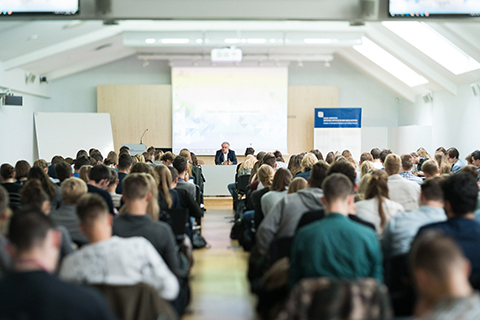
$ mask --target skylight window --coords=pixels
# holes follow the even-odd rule
[[[366,37],[362,37],[362,44],[353,46],[355,50],[379,66],[410,87],[414,87],[420,85],[428,83],[428,80],[416,72],[392,55],[370,40]]]
[[[413,22],[383,22],[382,24],[387,28],[429,57],[451,72],[456,75],[462,74],[474,70],[480,69],[480,63],[478,62],[452,43],[439,33],[423,22]]]

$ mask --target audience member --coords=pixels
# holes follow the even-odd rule
[[[109,212],[114,216],[114,207],[112,199],[110,195],[107,190],[110,180],[110,169],[106,166],[102,164],[98,164],[91,168],[89,175],[89,180],[87,184],[89,194],[90,193],[95,193],[101,196],[106,202],[109,208]]]
[[[125,177],[129,174],[132,167],[132,165],[133,161],[131,156],[129,154],[125,153],[121,153],[118,159],[118,163],[117,167],[118,171],[118,176],[119,182],[115,190],[117,194],[122,194],[123,188],[122,182]]]
[[[422,171],[427,179],[429,178],[433,178],[434,177],[439,176],[439,168],[437,162],[434,160],[427,160],[423,162],[420,172],[421,171]]]
[[[126,154],[130,155],[130,150],[128,146],[122,146],[119,150],[119,155],[124,153],[128,153]]]
[[[311,153],[315,155],[316,156],[318,161],[323,160],[324,160],[323,157],[323,156],[320,150],[316,149],[313,149],[308,152]]]
[[[264,213],[262,209],[261,198],[269,192],[272,183],[274,178],[275,172],[273,168],[268,165],[264,164],[260,168],[258,172],[259,183],[262,187],[251,193],[249,200],[251,200],[251,205],[246,206],[254,210],[255,225],[257,228],[264,217]],[[244,212],[244,219],[248,221],[249,217],[247,215],[248,212]]]
[[[296,174],[295,177],[301,177],[308,181],[308,180],[310,176],[311,170],[314,164],[318,162],[317,157],[312,153],[307,153],[303,158],[301,162],[301,172]]]
[[[145,156],[144,158],[143,154],[136,154],[134,157],[134,159],[136,159],[138,163],[145,163]],[[135,165],[135,163],[132,164]]]
[[[90,176],[90,172],[93,167],[94,166],[88,165],[83,165],[80,169],[78,175],[78,177],[84,181],[84,182],[88,184],[89,180],[90,182],[89,174]]]
[[[421,170],[419,170],[418,165],[420,161],[420,158],[417,152],[411,152],[410,155],[412,156],[412,160],[413,164],[412,173],[417,176]]]
[[[64,181],[61,186],[62,203],[58,209],[52,211],[50,215],[53,220],[57,225],[62,226],[67,230],[71,237],[73,242],[74,242],[79,246],[83,246],[88,242],[86,237],[79,227],[79,220],[76,211],[76,204],[78,200],[83,194],[87,193],[87,184],[81,179],[72,177]]]
[[[15,263],[14,268],[16,272],[6,275],[0,282],[0,319],[38,319],[42,320],[79,319],[116,319],[100,295],[92,290],[64,283],[50,274],[56,270],[59,254],[60,234],[55,228],[51,219],[35,209],[30,209],[13,216],[10,222],[9,231],[9,238]]]
[[[77,211],[80,221],[80,226],[87,236],[90,244],[82,248],[65,259],[60,270],[60,277],[66,280],[81,283],[94,284],[127,285],[145,283],[154,287],[162,298],[173,301],[177,296],[179,291],[179,282],[149,241],[142,237],[120,238],[112,235],[112,218],[108,213],[108,208],[103,199],[95,194],[89,194],[81,197],[77,205]]]
[[[147,152],[143,152],[142,154],[145,160],[145,163],[149,164],[153,164],[153,161],[154,157],[151,153]]]
[[[288,186],[290,185],[292,179],[292,175],[288,169],[280,168],[276,172],[269,192],[261,197],[261,207],[264,215],[268,215],[271,209],[282,199],[286,196],[288,190]]]
[[[405,179],[400,176],[401,160],[399,156],[394,154],[389,154],[385,160],[385,170],[388,175],[388,184],[389,194],[390,200],[394,201],[402,205],[405,210],[414,210],[418,209],[418,204],[420,192],[420,187],[417,183]]]
[[[326,218],[310,224],[300,229],[293,242],[291,253],[291,261],[289,281],[291,289],[302,279],[314,277],[326,277],[332,279],[338,279],[351,280],[360,278],[371,277],[383,282],[382,252],[376,234],[370,229],[353,222],[347,218],[350,209],[354,204],[354,185],[347,177],[336,172],[326,178],[322,187],[324,194],[322,201],[325,206]]]
[[[364,162],[369,161],[367,162],[372,162],[373,164],[373,158],[371,154],[367,152],[365,152],[361,154],[359,163],[360,167]]]
[[[37,166],[43,169],[45,172],[46,174],[48,171],[48,166],[47,162],[43,159],[39,159],[35,161],[34,160],[33,166]]]
[[[82,149],[78,151],[76,155],[76,159],[80,159],[79,158],[84,156],[87,157],[89,156],[88,152],[86,150]]]
[[[197,220],[197,224],[201,224],[201,219],[203,215],[202,210],[189,192],[189,191],[185,189],[181,189],[177,188],[178,178],[178,171],[173,167],[167,167],[171,174],[172,180],[171,189],[173,189],[177,192],[180,202],[181,207],[189,210],[189,215]]]
[[[73,176],[72,169],[71,165],[70,165],[64,161],[65,162],[60,162],[55,165],[55,170],[57,178],[58,179],[60,184],[65,180],[72,177]]]
[[[1,186],[5,188],[9,195],[9,204],[11,209],[15,211],[19,208],[20,204],[20,191],[23,185],[15,184],[15,168],[9,164],[1,164],[0,170],[0,174],[2,182]]]
[[[333,152],[329,152],[326,157],[325,160],[329,165],[333,164],[333,163],[335,160],[335,154]]]
[[[117,171],[113,168],[109,167],[110,171],[110,176],[109,183],[106,190],[110,195],[112,199],[113,205],[115,210],[119,210],[121,206],[121,201],[122,197],[121,194],[117,194],[116,191],[117,188],[119,183],[118,175]]]
[[[407,253],[410,249],[412,241],[420,228],[425,225],[438,222],[445,221],[446,217],[444,209],[443,194],[441,186],[444,179],[442,177],[428,178],[421,186],[420,201],[420,208],[417,210],[400,212],[391,219],[385,228],[383,236],[381,240],[384,258],[390,258]]]
[[[305,182],[305,179],[298,177],[299,178],[294,178],[289,185],[287,194],[290,194],[295,193],[308,187],[308,184],[306,180]],[[273,208],[274,207],[270,208],[273,209]]]
[[[15,175],[16,183],[23,186],[26,182],[28,178],[28,173],[31,168],[30,164],[27,161],[23,160],[19,160],[15,165]]]
[[[458,149],[452,147],[447,150],[447,159],[448,161],[451,165],[451,172],[456,173],[458,173],[465,164],[459,159],[460,155]]]
[[[468,280],[471,268],[470,264],[459,246],[447,236],[439,232],[430,231],[424,234],[416,240],[410,253],[410,266],[415,282],[418,298],[415,313],[415,318],[420,320],[435,319],[480,319],[480,295],[473,290]]]
[[[81,156],[75,160],[73,177],[79,178],[79,173],[82,166],[84,166],[89,165],[89,161],[87,157],[85,156]]]
[[[9,206],[9,195],[7,191],[4,187],[0,186],[0,279],[5,273],[9,272],[12,266],[11,258],[9,254],[7,249],[7,245],[8,241],[3,235],[6,233],[4,229],[8,221],[10,215]]]
[[[196,188],[194,184],[188,182],[188,170],[187,161],[184,157],[178,156],[174,159],[173,163],[173,167],[178,171],[178,176],[177,189],[184,189],[188,191],[192,196],[195,200],[196,198]]]
[[[172,152],[167,152],[162,155],[161,160],[162,163],[167,166],[172,166],[175,157]]]
[[[28,174],[28,180],[34,179],[38,179],[41,183],[41,185],[44,191],[48,196],[51,204],[51,208],[54,209],[58,208],[61,203],[61,192],[59,186],[54,183],[43,170],[39,167],[34,166],[30,170]],[[56,162],[59,163],[61,162]]]
[[[154,169],[157,174],[159,178],[158,191],[158,197],[159,205],[161,213],[169,209],[178,209],[182,208],[178,194],[177,190],[172,188],[172,176],[170,171],[168,167],[162,164],[160,165],[156,165]]]
[[[388,149],[383,149],[380,153],[380,162],[382,163],[382,167],[385,167],[385,161],[387,156],[393,153],[392,152],[392,151]]]
[[[361,164],[360,169],[360,179],[364,178],[363,177],[374,169],[375,169],[374,163],[370,161],[365,161]]]
[[[444,201],[444,208],[448,219],[443,222],[438,222],[424,226],[419,230],[419,234],[428,230],[438,230],[455,240],[471,263],[472,267],[472,273],[470,279],[472,283],[477,283],[480,279],[480,253],[478,249],[480,246],[480,223],[474,221],[474,213],[477,203],[479,189],[476,181],[469,175],[462,173],[447,177],[442,186]]]
[[[467,165],[461,168],[460,173],[465,173],[470,175],[475,179],[477,180],[478,178],[478,173],[477,168],[473,165]]]
[[[393,217],[399,212],[404,211],[403,205],[389,199],[388,175],[384,172],[380,170],[374,170],[370,175],[370,177],[365,195],[365,199],[356,203],[356,215],[360,218],[373,224],[379,236],[383,234],[384,227],[388,222]]]
[[[373,148],[370,152],[371,156],[372,154],[373,162],[373,166],[377,169],[382,169],[383,167],[383,165],[380,159],[381,150],[377,148]]]
[[[63,162],[65,161],[63,157],[59,155],[55,155],[51,160],[51,164],[48,166],[48,170],[47,173],[50,178],[54,183],[58,183],[58,179],[56,178],[55,165],[61,162]]]
[[[440,152],[436,152],[438,153],[435,153],[435,160],[437,163],[440,169],[440,174],[450,174],[451,170],[451,164],[448,162],[447,158],[444,153]]]
[[[154,165],[157,165],[162,164],[161,159],[161,158],[164,153],[162,150],[155,150],[154,157]]]
[[[441,153],[446,156],[447,154],[447,150],[443,147],[438,147],[435,152],[436,153]]]
[[[477,151],[472,152],[472,157],[473,165],[477,167],[477,171],[479,172],[478,182],[480,182],[480,152],[479,150],[475,150]]]
[[[407,180],[415,182],[420,185],[423,183],[423,180],[412,173],[412,169],[414,165],[413,162],[413,157],[409,154],[402,154],[400,158],[401,158],[401,162],[400,175],[401,176]]]

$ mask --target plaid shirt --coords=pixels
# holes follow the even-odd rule
[[[406,179],[410,181],[412,181],[418,183],[420,186],[423,182],[424,181],[420,178],[416,176],[409,171],[403,171],[405,172],[400,172],[400,176],[401,176]]]

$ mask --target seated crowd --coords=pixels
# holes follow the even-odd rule
[[[247,276],[253,292],[258,295],[258,312],[263,319],[392,319],[396,317],[414,317],[420,319],[480,319],[480,297],[476,290],[480,285],[480,216],[475,215],[479,205],[480,150],[466,156],[467,165],[461,160],[457,149],[438,148],[433,159],[423,147],[409,154],[396,155],[392,151],[375,149],[361,154],[358,162],[349,151],[330,152],[325,156],[318,150],[291,156],[287,164],[281,152],[258,152],[248,147],[243,161],[231,160],[226,146],[223,165],[237,165],[236,181],[227,187],[234,199],[235,219],[231,234],[250,254]],[[119,154],[111,151],[105,159],[97,149],[79,151],[75,159],[55,156],[49,166],[45,160],[36,160],[32,166],[25,160],[0,166],[0,319],[147,319],[174,319],[184,314],[190,300],[189,273],[193,263],[192,250],[205,245],[200,233],[203,214],[203,175],[195,155],[184,148],[177,156],[150,148],[145,153],[131,156],[128,147],[121,147]]]

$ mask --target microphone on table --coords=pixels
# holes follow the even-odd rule
[[[143,143],[142,141],[144,136],[148,130],[147,128],[143,133],[140,140],[140,144],[144,144]]]

